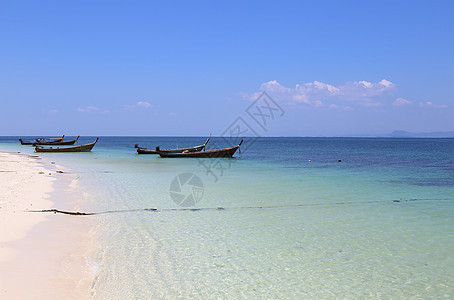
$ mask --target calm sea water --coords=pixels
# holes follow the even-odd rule
[[[206,140],[201,137],[102,137],[91,153],[76,153],[40,154],[67,166],[75,173],[86,198],[82,209],[89,211],[124,211],[91,216],[99,221],[96,233],[100,246],[95,264],[96,276],[92,289],[93,299],[220,298],[295,298],[454,298],[454,139],[318,138],[262,138],[255,141],[246,138],[241,155],[237,153],[235,159],[166,159],[151,155],[136,155],[133,146],[136,142],[144,146],[168,148],[198,145]],[[176,176],[185,173],[197,175],[204,186],[181,185],[181,194],[202,196],[194,206],[182,207],[173,201],[170,194],[171,185]],[[32,152],[31,146],[18,146],[15,137],[2,137],[0,141],[0,150]],[[213,138],[214,145],[224,146],[225,142],[219,138]],[[82,144],[95,138],[81,138]]]

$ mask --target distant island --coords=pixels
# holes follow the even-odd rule
[[[388,137],[411,137],[432,138],[454,138],[454,131],[444,132],[417,132],[419,133],[405,131],[401,130],[397,130],[388,135],[390,136]]]

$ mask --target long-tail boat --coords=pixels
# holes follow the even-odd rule
[[[140,154],[152,154],[169,153],[173,153],[194,152],[198,152],[202,151],[210,140],[211,134],[210,136],[206,141],[204,144],[196,146],[186,148],[168,149],[161,149],[157,146],[156,149],[151,149],[139,147],[136,143],[135,148],[137,148],[137,153]]]
[[[94,146],[97,142],[99,138],[99,137],[92,143],[91,143],[83,145],[68,147],[55,147],[57,148],[51,147],[43,147],[39,146],[35,147],[35,151],[38,152],[87,152],[91,151]]]
[[[19,139],[22,145],[32,145],[36,143],[47,142],[45,141],[52,142],[57,142],[62,141],[65,135],[64,135],[60,138],[52,138],[48,139],[44,138],[35,138],[34,141],[24,141],[21,139]]]
[[[234,154],[240,147],[243,141],[242,139],[241,142],[236,146],[226,148],[209,150],[196,152],[187,152],[177,153],[159,152],[160,157],[166,158],[185,157],[190,158],[188,157],[197,158],[209,158],[228,157],[232,157]]]
[[[81,136],[77,136],[77,138],[73,140],[66,141],[60,140],[52,140],[38,141],[34,143],[33,142],[33,146],[44,145],[74,145],[79,138]]]
[[[50,139],[42,138],[38,138],[34,140],[38,141],[47,141],[45,140],[52,141],[62,141],[65,136],[66,135],[62,135],[62,137],[60,138],[48,138]]]
[[[24,141],[21,139],[19,139],[19,140],[22,146],[23,145],[33,145],[33,143],[37,142],[35,141]]]

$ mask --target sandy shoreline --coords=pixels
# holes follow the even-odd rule
[[[89,298],[91,284],[93,279],[92,260],[94,246],[91,234],[95,220],[89,217],[69,216],[65,215],[27,212],[27,210],[37,210],[55,208],[66,210],[75,210],[82,199],[82,194],[77,187],[77,178],[73,175],[56,173],[56,169],[63,170],[60,166],[52,164],[34,155],[0,152],[0,298],[5,299],[84,299]]]

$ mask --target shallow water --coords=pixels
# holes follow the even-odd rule
[[[86,192],[86,202],[82,207],[88,211],[139,210],[97,215],[100,246],[96,267],[97,275],[92,291],[94,299],[157,298],[449,298],[454,297],[454,254],[454,139],[308,138],[260,138],[252,144],[245,140],[242,154],[233,159],[163,159],[153,155],[136,155],[133,146],[136,142],[144,146],[167,148],[201,145],[206,138],[136,137],[102,137],[91,153],[74,153],[40,154],[67,166],[79,176],[80,185]],[[174,177],[183,173],[196,174],[203,183],[203,196],[193,207],[182,207],[173,202],[169,190]],[[0,138],[1,150],[33,152],[30,147],[14,145],[16,138]],[[224,146],[224,140],[215,137],[213,145]],[[181,192],[186,194],[193,192],[186,184]],[[94,138],[83,138],[81,142],[88,142]],[[154,207],[158,211],[144,211]]]

